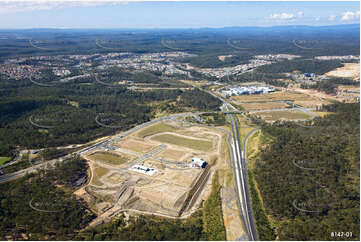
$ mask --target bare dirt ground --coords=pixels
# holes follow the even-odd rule
[[[91,226],[97,225],[103,221],[107,221],[118,212],[128,210],[149,214],[172,217],[177,217],[185,202],[188,194],[194,186],[198,187],[203,178],[207,178],[205,185],[201,187],[195,200],[188,205],[181,216],[188,216],[200,205],[202,200],[206,200],[211,190],[211,178],[216,167],[222,160],[222,141],[225,136],[222,132],[214,129],[201,127],[180,127],[178,121],[178,128],[173,132],[162,132],[143,138],[136,136],[142,129],[124,138],[114,145],[115,149],[111,153],[133,154],[133,159],[122,164],[115,164],[103,163],[93,159],[90,154],[84,156],[89,162],[91,173],[91,180],[87,186],[78,190],[76,194],[81,197],[85,198],[88,203],[92,204],[92,209],[98,214],[98,218],[92,222]],[[211,141],[212,147],[208,152],[172,144],[152,140],[152,136],[166,133],[195,140],[206,140]],[[191,168],[188,164],[193,157],[200,157],[209,163],[217,159],[215,166],[211,167],[209,176],[202,175],[206,169]],[[136,164],[145,166],[158,170],[153,176],[136,172],[129,168]]]
[[[360,80],[360,63],[344,63],[344,67],[341,67],[331,71],[325,74],[327,76],[339,77],[352,78],[355,80]]]
[[[135,137],[128,137],[116,144],[117,147],[127,149],[134,151],[144,153],[142,152],[146,152],[156,147],[157,146],[150,143],[147,143]]]
[[[329,95],[310,89],[303,89],[294,87],[290,87],[281,91],[268,94],[252,95],[246,95],[236,96],[230,97],[234,104],[241,106],[248,111],[264,110],[284,108],[289,106],[283,101],[291,101],[295,104],[307,108],[314,108],[319,107],[323,105],[330,104],[330,100],[339,100],[334,96]]]
[[[313,101],[295,101],[294,104],[301,106],[305,108],[314,108],[319,107],[323,105],[331,104],[331,102],[324,100],[315,100]]]
[[[292,111],[275,111],[259,112],[254,115],[262,119],[267,122],[273,122],[278,120],[291,121],[299,121],[308,119],[312,118],[312,116],[303,112],[295,110],[290,110]]]
[[[209,176],[193,198],[180,218],[186,218],[198,209],[208,197],[211,192],[213,175],[216,170],[223,170],[219,178],[223,188],[221,193],[222,201],[222,211],[228,240],[244,240],[245,234],[237,205],[237,200],[235,191],[231,165],[225,133],[217,129],[200,126],[180,127],[180,120],[167,123],[177,127],[173,134],[204,140],[212,140],[213,148],[208,152],[204,152],[170,144],[163,144],[167,146],[159,153],[140,162],[140,164],[157,169],[157,173],[153,177],[127,169],[134,164],[134,160],[120,165],[109,165],[88,159],[91,171],[89,185],[76,191],[76,195],[82,197],[99,216],[91,222],[90,226],[95,226],[99,224],[108,222],[119,213],[144,214],[175,218],[179,215],[179,211],[183,206],[189,192],[199,181],[204,170],[177,166],[171,163],[160,162],[159,158],[183,164],[188,163],[192,157],[200,157],[213,164],[210,168]],[[146,152],[150,153],[160,145],[158,141],[153,141],[150,136],[144,139],[137,137],[139,130],[118,143],[115,147],[121,147],[121,152],[137,154],[135,160],[139,160]],[[109,171],[102,175],[96,174],[94,179],[95,168],[103,167]],[[101,186],[94,184],[95,179],[101,182]],[[229,130],[226,126],[221,128]]]
[[[292,101],[301,100],[313,100],[314,98],[299,92],[295,92],[291,90],[288,90],[284,91],[280,91],[272,93],[267,94],[249,95],[232,96],[230,99],[240,103],[260,102],[281,101],[288,100]]]
[[[314,105],[320,106],[323,104],[329,104],[332,100],[341,102],[346,101],[346,102],[349,101],[349,98],[347,97],[338,96],[324,93],[313,89],[308,89],[294,88],[293,86],[292,90],[295,91],[306,94],[313,97],[318,99],[318,100]],[[296,102],[295,102],[296,104],[298,103]]]
[[[358,92],[360,91],[360,87],[358,86],[350,86],[344,85],[346,86],[338,86],[338,90],[341,91],[351,90],[357,92]]]
[[[198,81],[184,80],[178,80],[186,84],[193,86],[199,87],[204,85],[208,85],[209,83],[209,81],[205,80]]]
[[[185,157],[188,153],[187,152],[173,149],[168,149],[158,155],[157,157],[174,161],[183,161]]]
[[[221,56],[218,56],[218,58],[219,60],[224,62],[225,61],[225,57],[226,58],[232,57],[232,55],[225,55]]]
[[[224,219],[224,223],[226,230],[227,240],[233,241],[234,240],[239,240],[240,237],[246,233],[243,229],[242,222],[239,214],[239,210],[237,204],[237,200],[235,192],[233,187],[225,187],[221,189],[222,203],[222,207]]]
[[[253,110],[263,110],[285,108],[289,106],[288,104],[281,102],[267,102],[263,103],[250,103],[240,104],[240,106],[244,108],[246,111]]]

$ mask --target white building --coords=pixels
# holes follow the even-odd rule
[[[204,168],[206,167],[208,163],[201,158],[195,157],[194,158],[193,156],[192,161],[190,165],[190,167],[197,168]]]
[[[222,91],[225,96],[243,95],[254,94],[267,94],[267,93],[275,91],[275,89],[271,87],[265,86],[252,86],[242,87],[236,86],[232,86],[228,88],[229,90]]]
[[[156,169],[147,167],[140,165],[134,165],[131,169],[131,170],[144,174],[151,176],[153,176],[157,171]]]

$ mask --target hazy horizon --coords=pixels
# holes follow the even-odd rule
[[[72,1],[62,0],[50,1],[36,0],[24,1],[14,0],[12,1],[0,2],[0,29],[32,29],[36,28],[99,29],[164,29],[246,27],[260,27],[306,25],[311,26],[323,26],[360,23],[360,2],[296,2],[292,1],[272,2],[191,2],[187,1],[167,2],[142,2],[109,0],[105,1]]]

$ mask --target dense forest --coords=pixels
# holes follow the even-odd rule
[[[316,84],[309,85],[305,84],[301,84],[301,88],[308,89],[315,89],[319,91],[322,91],[329,94],[336,94],[337,92],[337,87],[340,85],[346,85],[359,86],[360,84],[360,82],[359,81],[355,81],[351,79],[347,78],[338,78],[334,77],[329,79],[320,81],[315,83]]]
[[[17,146],[31,148],[37,148],[52,147],[69,144],[83,143],[101,136],[112,134],[116,131],[129,129],[135,125],[146,122],[153,118],[157,110],[170,113],[197,110],[203,111],[210,110],[217,110],[220,104],[219,100],[206,93],[196,90],[154,90],[143,92],[132,91],[122,87],[105,87],[100,84],[88,85],[64,84],[52,87],[41,87],[20,81],[15,85],[9,81],[4,80],[1,85],[0,92],[0,155],[5,156],[12,156]],[[111,129],[104,126],[117,127]],[[98,123],[94,120],[98,117]]]
[[[264,124],[262,129],[265,133],[273,138],[273,142],[261,151],[261,156],[257,159],[254,175],[262,195],[264,205],[267,212],[278,222],[277,233],[280,240],[360,240],[360,198],[359,194],[360,184],[360,155],[359,151],[360,143],[360,103],[348,104],[338,103],[323,107],[323,111],[333,112],[325,117],[315,119],[312,123],[300,125],[286,122],[269,125]],[[352,232],[346,238],[346,233],[338,238],[333,232]]]
[[[86,161],[78,157],[74,157],[61,164],[58,164],[56,168],[30,175],[12,182],[6,183],[0,185],[0,240],[69,240],[75,237],[76,231],[85,227],[95,216],[87,207],[84,201],[77,199],[72,193],[75,188],[72,184],[86,174],[87,165]]]
[[[184,58],[182,61],[186,63],[190,63],[190,65],[202,68],[202,67],[213,68],[218,68],[222,67],[233,66],[243,64],[247,64],[253,57],[254,56],[247,54],[248,55],[237,54],[239,53],[234,53],[222,61],[218,58],[218,54],[200,55],[202,56]]]
[[[307,26],[279,26],[263,28],[259,27],[238,27],[193,29],[135,30],[56,30],[52,29],[8,30],[0,30],[1,35],[5,37],[0,40],[0,62],[6,58],[21,55],[39,55],[78,54],[87,54],[117,52],[128,52],[143,53],[173,51],[185,51],[200,55],[203,58],[196,58],[192,61],[196,66],[215,67],[241,63],[251,56],[259,54],[286,53],[299,55],[309,58],[319,55],[359,55],[360,49],[360,27],[358,23],[352,25],[311,27]],[[229,54],[235,55],[224,63],[213,57]],[[33,44],[43,49],[35,48],[28,42],[31,38]],[[304,46],[313,50],[300,48],[299,46]]]
[[[89,229],[83,232],[79,233],[75,239],[78,240],[95,240],[99,241],[110,240],[133,241],[148,241],[181,240],[192,241],[203,240],[202,233],[202,223],[201,213],[198,212],[184,221],[147,216],[131,217],[127,221],[123,215],[113,221],[109,224],[99,226],[94,229]]]
[[[257,69],[255,70],[251,72],[247,72],[240,75],[235,76],[225,77],[222,80],[226,82],[253,82],[255,81],[264,82],[267,84],[280,87],[287,87],[288,84],[285,82],[280,80],[286,80],[290,78],[281,73],[264,73]]]
[[[281,61],[273,64],[261,66],[257,68],[258,71],[264,73],[289,73],[295,71],[300,71],[303,73],[314,73],[320,75],[342,66],[341,61],[337,60],[320,61],[314,60],[290,60],[286,61]]]

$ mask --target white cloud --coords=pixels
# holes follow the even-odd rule
[[[285,20],[289,20],[294,18],[295,17],[294,14],[290,13],[279,13],[274,14],[271,14],[270,17],[272,19]]]
[[[315,18],[315,21],[320,21],[320,16],[319,16]]]
[[[360,18],[360,11],[353,12],[349,11],[348,12],[344,12],[342,16],[341,21],[346,21],[355,20]]]
[[[19,12],[36,11],[49,10],[66,8],[77,7],[90,7],[106,5],[127,4],[129,1],[115,0],[12,0],[4,1],[0,0],[0,13],[10,13]]]
[[[336,19],[336,15],[330,15],[328,19],[328,20],[333,21]]]
[[[297,12],[297,16],[299,17],[303,17],[304,13],[302,11],[298,11],[300,12]]]

